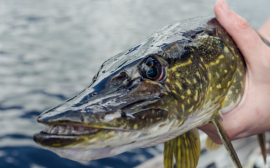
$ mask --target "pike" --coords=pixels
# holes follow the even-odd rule
[[[151,146],[165,142],[164,155],[164,168],[172,168],[175,162],[177,168],[193,168],[197,166],[200,153],[200,137],[196,128],[209,123],[213,123],[234,164],[238,168],[242,167],[237,155],[226,132],[221,125],[222,113],[228,112],[239,104],[244,92],[246,67],[244,59],[233,40],[215,18],[196,18],[172,24],[162,29],[134,47],[119,54],[104,62],[99,71],[94,77],[90,86],[74,97],[57,106],[42,113],[38,118],[38,122],[45,125],[46,129],[34,135],[34,140],[39,144],[63,157],[75,160],[92,160],[112,156],[133,149]],[[259,141],[266,161],[265,140],[264,134],[259,134]],[[216,144],[208,138],[206,142],[209,148],[215,148]]]

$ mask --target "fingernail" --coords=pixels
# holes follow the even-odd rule
[[[228,5],[225,0],[221,0],[221,7],[224,12],[229,12],[230,11],[230,7]]]

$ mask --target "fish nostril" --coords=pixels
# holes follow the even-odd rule
[[[43,117],[45,116],[40,115],[37,120],[38,123],[46,123],[50,120],[49,119],[48,117]]]
[[[125,80],[129,77],[128,76],[126,72],[121,72],[111,80],[111,84],[116,85],[120,84]]]
[[[98,94],[96,93],[92,93],[92,96],[96,96]]]

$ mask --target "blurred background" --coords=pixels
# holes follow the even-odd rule
[[[135,45],[163,27],[172,22],[200,16],[207,16],[214,15],[213,8],[215,0],[172,0],[168,1],[162,0],[149,1],[139,0],[50,0],[0,0],[0,168],[7,168],[106,168],[127,168],[137,166],[163,153],[163,144],[143,149],[136,149],[113,157],[86,162],[76,162],[62,158],[51,152],[43,149],[36,145],[32,139],[33,134],[44,128],[36,122],[38,115],[45,110],[56,105],[79,92],[89,85],[92,78],[104,61],[122,51]],[[265,22],[270,15],[270,0],[248,0],[242,1],[228,0],[228,4],[238,13],[249,21],[256,30]],[[215,153],[203,151],[198,167],[228,167],[231,163],[223,149]],[[238,143],[243,150],[240,157],[243,163],[247,164],[257,144],[254,138],[249,138]]]

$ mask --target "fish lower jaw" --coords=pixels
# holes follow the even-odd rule
[[[94,160],[107,157],[113,156],[123,152],[124,151],[115,151],[114,148],[93,149],[90,150],[81,148],[77,149],[69,149],[71,148],[66,149],[52,148],[46,148],[49,150],[55,153],[61,157],[76,161],[85,161]]]
[[[86,126],[68,125],[46,125],[44,131],[43,129],[42,133],[53,135],[87,135],[92,134],[97,132],[102,129],[101,128],[97,128]]]

